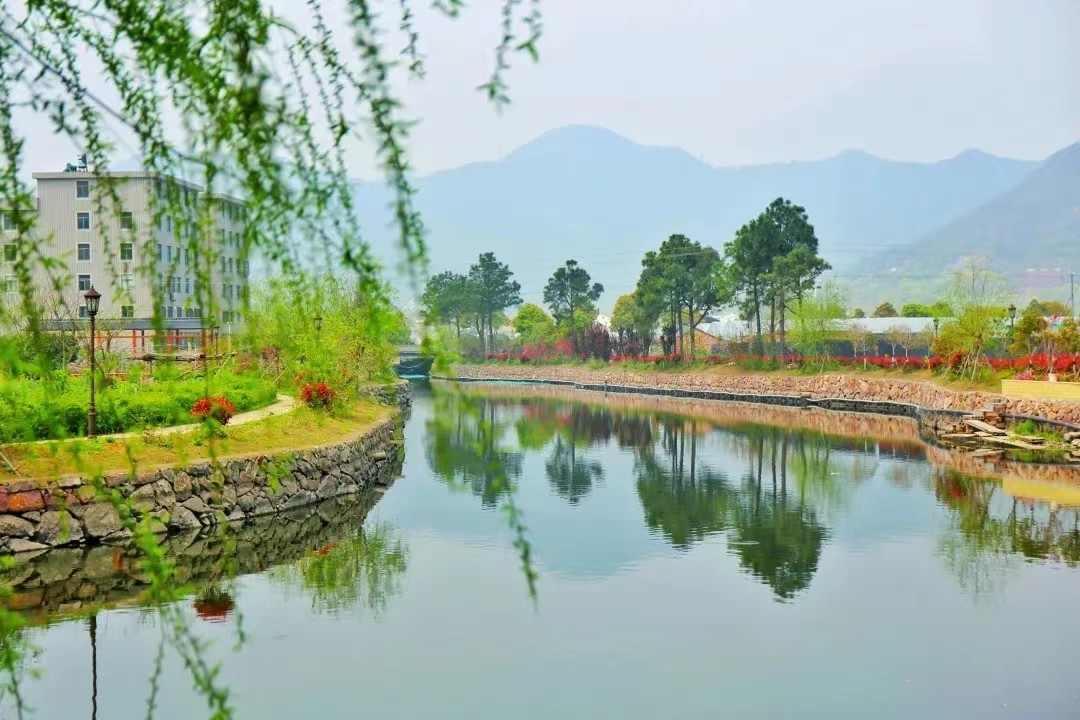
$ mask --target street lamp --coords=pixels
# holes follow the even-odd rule
[[[321,330],[323,319],[321,315],[318,314],[313,317],[314,326],[317,333],[321,333]]]
[[[96,316],[99,310],[101,294],[92,286],[83,294],[90,322],[90,382],[89,386],[90,394],[88,416],[87,436],[92,439],[96,433],[95,379],[95,371],[96,367],[95,356]]]
[[[1017,310],[1016,306],[1013,304],[1011,302],[1007,309],[1010,321],[1010,330],[1014,329],[1014,324]]]
[[[934,333],[935,337],[938,332],[940,323],[940,319],[938,317],[934,317],[932,321],[932,322],[934,329]]]
[[[211,335],[214,346],[214,354],[217,355],[219,354],[219,336],[220,326],[216,324],[211,326]]]

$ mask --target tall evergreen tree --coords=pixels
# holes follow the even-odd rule
[[[556,321],[567,328],[576,353],[581,352],[581,335],[578,320],[582,310],[592,310],[603,291],[603,286],[599,283],[592,283],[590,274],[578,264],[576,260],[566,260],[565,265],[554,272],[544,289],[544,300],[548,305]]]
[[[480,255],[477,262],[470,267],[468,277],[475,295],[475,308],[479,317],[478,328],[482,343],[485,329],[487,334],[486,351],[491,352],[495,350],[494,331],[494,316],[508,307],[520,305],[522,301],[520,294],[520,284],[513,279],[513,273],[506,264],[498,261],[493,253],[489,252]]]

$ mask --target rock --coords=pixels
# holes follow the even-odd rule
[[[173,482],[173,487],[177,500],[182,501],[190,497],[193,491],[193,482],[191,476],[187,473],[179,473]]]
[[[156,508],[155,490],[153,484],[148,484],[137,489],[127,498],[136,512],[150,512]]]
[[[85,527],[86,532],[90,537],[100,539],[118,532],[123,526],[116,508],[111,503],[101,502],[86,506],[83,515],[82,521]]]
[[[283,506],[283,510],[289,510],[311,504],[318,501],[317,496],[312,492],[305,490],[300,490],[286,501]]]
[[[10,492],[10,488],[7,497],[7,505],[5,509],[13,512],[20,513],[32,510],[42,510],[45,506],[45,500],[40,490],[28,490],[20,492]]]
[[[211,508],[199,497],[190,497],[182,503],[183,507],[196,514],[199,515],[211,512]]]
[[[53,546],[77,543],[83,539],[83,528],[78,519],[65,512],[53,511],[44,512],[34,535],[34,540]]]
[[[47,550],[48,546],[40,543],[20,538],[11,538],[8,543],[11,552],[14,554],[34,552],[39,554]]]
[[[7,537],[30,537],[34,532],[34,525],[30,521],[14,515],[4,514],[0,516],[0,535]]]
[[[187,506],[187,502],[186,503],[176,506],[169,519],[169,527],[176,529],[188,530],[201,527],[201,524],[195,514]]]
[[[315,492],[319,498],[328,498],[337,495],[340,487],[339,482],[332,477],[327,477],[319,484]]]

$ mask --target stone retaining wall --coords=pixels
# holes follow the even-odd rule
[[[396,406],[406,416],[412,405],[412,387],[408,380],[399,379],[394,382],[382,385],[375,385],[363,387],[359,390],[359,395],[371,398],[380,404],[388,406]]]
[[[157,532],[184,531],[287,511],[341,495],[354,494],[386,480],[383,472],[398,456],[402,448],[396,438],[397,416],[382,420],[355,437],[335,444],[271,456],[243,456],[221,460],[215,468],[207,460],[182,468],[162,468],[131,475],[127,473],[104,477],[105,487],[118,490],[136,513],[148,513]],[[21,553],[63,545],[93,544],[124,541],[129,535],[112,503],[100,497],[97,489],[82,478],[64,478],[47,482],[17,479],[0,486],[0,553]]]
[[[919,409],[960,413],[985,408],[1000,402],[1006,415],[1034,417],[1080,430],[1080,402],[1006,397],[996,393],[980,391],[967,392],[951,390],[929,382],[838,374],[803,376],[775,374],[728,374],[706,371],[691,372],[635,371],[615,366],[595,370],[583,367],[516,365],[507,363],[495,365],[460,365],[455,368],[458,380],[501,380],[554,382],[560,384],[588,386],[609,391],[656,392],[668,395],[800,406],[815,405],[829,409],[848,410],[917,416]]]

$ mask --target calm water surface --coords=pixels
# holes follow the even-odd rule
[[[997,480],[973,478],[930,464],[916,442],[835,436],[790,424],[754,424],[758,410],[749,407],[741,424],[627,408],[582,394],[588,404],[477,391],[463,398],[421,387],[407,428],[403,474],[372,509],[352,501],[250,527],[237,535],[235,581],[216,579],[225,549],[220,539],[171,540],[181,571],[198,590],[181,606],[211,645],[241,718],[855,718],[1080,718],[1080,683],[1074,654],[1080,634],[1080,536],[1077,509],[1008,494]],[[21,568],[20,601],[30,607],[43,675],[23,688],[37,718],[87,718],[142,718],[162,629],[155,613],[123,606],[137,589],[124,555],[104,549],[46,555]],[[208,715],[178,657],[166,651],[155,717],[185,719]],[[536,601],[530,599],[505,511],[508,483],[523,514],[538,580]]]

